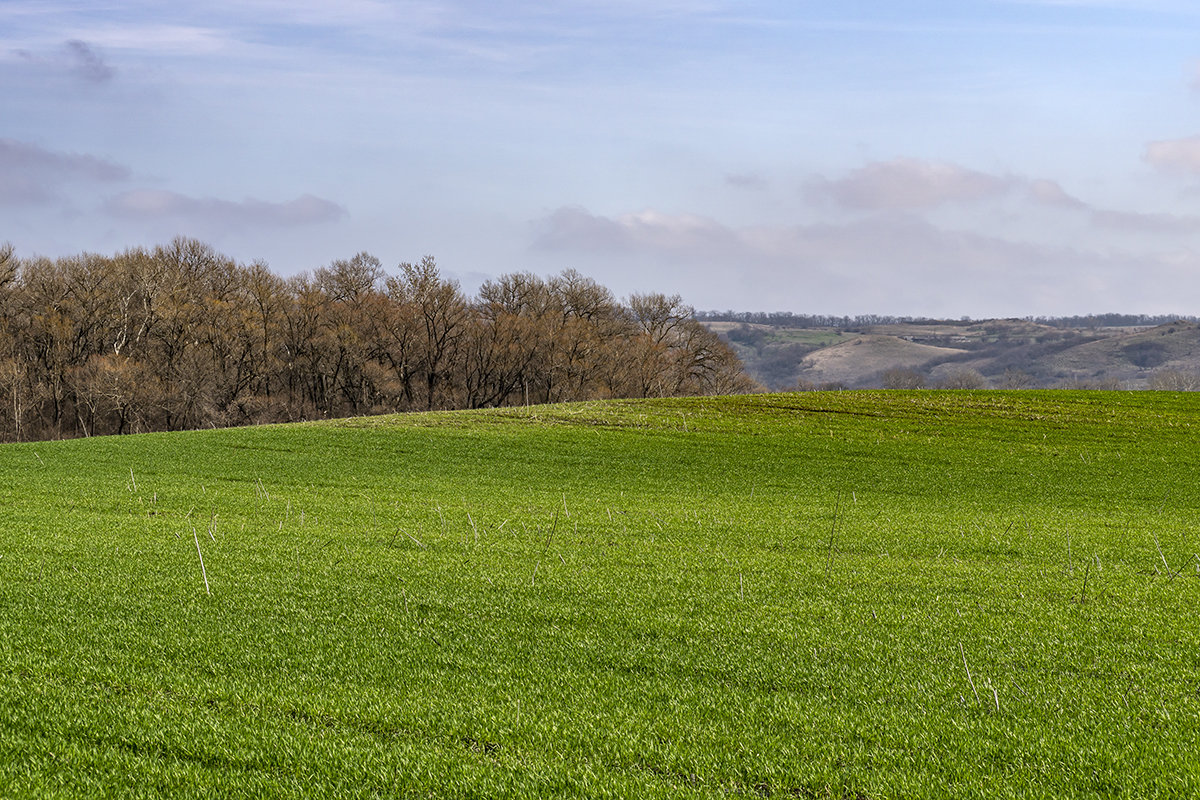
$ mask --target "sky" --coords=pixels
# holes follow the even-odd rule
[[[294,275],[367,250],[390,270],[428,254],[470,295],[487,279],[518,271],[547,275],[574,268],[624,297],[635,292],[677,293],[697,309],[988,318],[1099,313],[1200,314],[1200,3],[1184,0],[237,0],[112,1],[0,0],[0,236],[22,257],[118,252],[187,235],[243,262],[263,261],[280,275]]]

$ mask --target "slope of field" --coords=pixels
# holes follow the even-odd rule
[[[387,797],[1027,797],[1200,795],[1200,541],[1200,396],[1187,394],[1054,392],[836,392],[590,404],[362,419],[343,422],[0,446],[0,797],[182,796]]]

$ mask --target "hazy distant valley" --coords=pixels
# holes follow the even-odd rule
[[[981,321],[842,321],[838,324],[813,326],[806,317],[749,321],[701,315],[705,324],[724,338],[738,353],[750,375],[769,389],[874,388],[1063,388],[1200,390],[1200,325],[1194,319],[1134,320],[1148,324],[1101,324],[1103,320],[1034,320],[1000,319]],[[762,320],[765,315],[743,315],[752,320]]]

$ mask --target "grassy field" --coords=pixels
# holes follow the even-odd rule
[[[1179,797],[1200,796],[1200,395],[1152,393],[822,393],[611,403],[376,418],[332,423],[2,446],[0,456],[0,796],[591,797]]]

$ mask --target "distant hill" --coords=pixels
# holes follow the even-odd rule
[[[754,378],[771,389],[836,387],[843,388],[905,388],[913,386],[987,386],[998,388],[1200,389],[1200,322],[1181,320],[1150,326],[1066,326],[1043,321],[998,319],[982,321],[902,321],[846,327],[791,327],[779,324],[721,321],[704,322],[730,343]]]
[[[964,351],[956,348],[918,342],[900,336],[876,333],[865,333],[846,337],[838,343],[815,351],[802,359],[800,377],[814,384],[841,383],[857,385],[874,375],[892,368],[920,368],[927,364],[941,362],[960,356]]]

